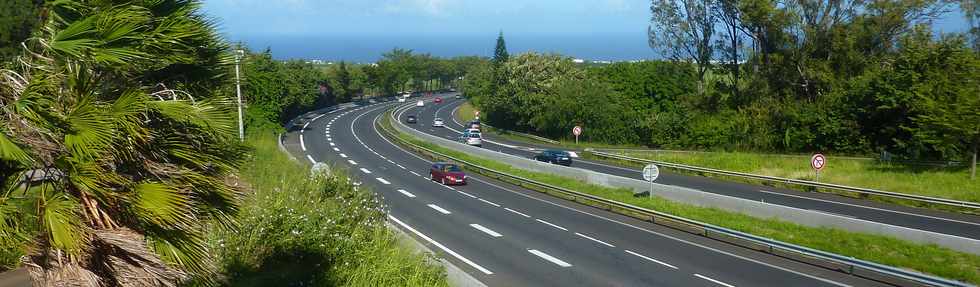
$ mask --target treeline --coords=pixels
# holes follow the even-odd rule
[[[636,144],[659,148],[860,154],[887,152],[904,158],[964,160],[975,154],[980,140],[980,61],[972,34],[934,35],[929,21],[945,14],[948,1],[820,1],[654,0],[650,31],[650,44],[670,60],[606,65],[575,65],[567,58],[556,55],[524,54],[483,66],[467,76],[466,92],[492,125],[559,138],[570,138],[570,128],[578,123],[585,127],[585,140],[617,144]]]
[[[242,61],[242,91],[246,107],[246,125],[250,128],[274,128],[299,115],[315,108],[377,96],[389,96],[402,93],[434,91],[455,88],[459,79],[472,67],[487,60],[477,57],[459,57],[446,59],[397,48],[384,54],[378,62],[369,64],[351,64],[344,62],[325,64],[315,64],[300,60],[281,61],[273,59],[272,52],[268,49],[262,52],[248,52]]]

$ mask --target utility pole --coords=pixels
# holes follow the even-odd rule
[[[235,59],[236,63],[235,67],[236,81],[236,90],[238,106],[238,117],[239,133],[240,141],[244,141],[243,113],[242,104],[242,100],[240,84],[240,75],[239,68],[241,60],[244,56],[244,51],[240,49],[236,50]]]

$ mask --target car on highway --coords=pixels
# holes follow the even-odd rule
[[[571,156],[568,152],[560,150],[544,150],[538,154],[533,157],[534,160],[567,166],[571,166],[572,162]]]
[[[402,103],[406,102],[406,98],[400,97],[398,98],[398,102],[402,102]]]
[[[455,99],[462,99],[462,95],[460,94],[456,94],[455,97]]]
[[[406,117],[406,123],[413,124],[417,123],[417,117],[414,115],[410,115]]]
[[[479,130],[481,128],[480,121],[478,120],[473,120],[468,123],[468,127],[471,129],[475,129]]]
[[[430,168],[430,179],[441,183],[445,185],[465,185],[468,178],[460,166],[452,163],[444,162],[435,162]]]
[[[441,97],[436,97],[434,101],[434,102],[438,104],[438,103],[442,103],[442,101],[443,101]]]
[[[416,106],[419,107],[424,107],[425,103],[424,105],[424,101],[420,100],[418,102],[417,100]]]
[[[444,122],[442,118],[434,118],[432,126],[435,127],[444,127]]]
[[[469,145],[474,146],[481,147],[482,145],[482,135],[479,133],[472,133],[468,131],[462,134],[459,138],[459,142]]]

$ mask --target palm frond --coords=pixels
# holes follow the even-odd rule
[[[148,182],[136,185],[133,189],[136,195],[135,212],[140,218],[140,220],[168,228],[187,228],[193,221],[191,201],[188,195],[168,185],[161,183]]]
[[[70,154],[74,157],[81,159],[89,159],[93,158],[112,142],[114,137],[112,120],[104,114],[104,108],[96,105],[87,100],[82,100],[68,113],[66,121],[69,125],[69,129],[65,134],[64,143]]]
[[[81,251],[84,244],[86,230],[83,226],[84,222],[77,212],[82,207],[67,195],[62,193],[57,193],[45,199],[39,207],[43,224],[43,230],[47,233],[51,246],[57,249],[63,250],[71,254]]]
[[[16,162],[27,165],[31,162],[31,159],[27,152],[14,142],[5,134],[3,129],[0,129],[0,160],[8,160]],[[1,127],[4,124],[0,124]]]

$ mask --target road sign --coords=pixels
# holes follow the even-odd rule
[[[479,117],[480,113],[480,111],[474,111],[474,115],[477,117]]]
[[[575,126],[572,131],[575,136],[577,136],[581,135],[582,131],[582,128],[579,126]]]
[[[818,171],[823,170],[827,163],[827,161],[824,155],[820,154],[814,154],[811,159],[811,166],[814,170]]]
[[[660,171],[659,170],[658,166],[654,164],[649,164],[644,167],[643,172],[643,178],[648,181],[652,182],[656,180],[659,176]]]

